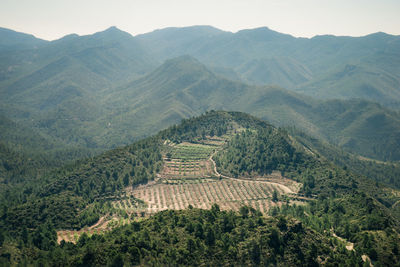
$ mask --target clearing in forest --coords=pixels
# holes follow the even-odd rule
[[[229,139],[230,135],[219,137],[209,137],[196,143],[190,143],[186,142],[177,144],[166,142],[164,162],[164,167],[154,183],[139,186],[133,189],[127,189],[127,194],[142,201],[147,205],[139,211],[149,214],[168,209],[186,209],[189,205],[198,208],[209,208],[214,204],[218,204],[221,209],[230,209],[237,210],[244,205],[250,206],[266,214],[271,207],[285,203],[301,203],[301,198],[296,195],[300,187],[300,184],[285,178],[278,172],[274,172],[270,175],[257,178],[232,178],[219,174],[212,158],[213,154],[218,152]],[[272,201],[273,191],[278,193],[279,197],[278,201]]]
[[[154,180],[145,185],[140,185],[134,188],[128,187],[123,198],[112,201],[109,214],[100,220],[96,225],[76,231],[58,231],[58,242],[62,240],[76,242],[79,236],[85,232],[89,235],[109,230],[116,226],[124,224],[166,209],[172,209],[179,210],[191,207],[209,209],[214,204],[218,204],[222,210],[238,210],[241,206],[246,205],[266,214],[271,207],[288,203],[302,204],[305,199],[297,195],[301,185],[295,181],[282,177],[279,172],[274,172],[270,175],[256,178],[232,178],[219,174],[212,156],[220,150],[232,135],[226,135],[221,137],[209,137],[196,143],[183,142],[179,144],[175,144],[168,141],[164,142],[164,167]],[[273,191],[277,191],[278,199],[273,199]]]

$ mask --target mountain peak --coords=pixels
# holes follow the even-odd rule
[[[178,57],[166,60],[159,69],[166,70],[170,73],[182,73],[182,72],[189,73],[207,73],[211,74],[211,72],[206,68],[207,67],[195,58],[189,55],[184,55]]]
[[[108,28],[103,32],[109,32],[118,31],[122,31],[115,26],[112,26]]]
[[[252,39],[256,41],[270,41],[274,40],[283,39],[294,38],[293,36],[275,31],[265,26],[261,27],[252,29],[248,29],[242,30],[237,32],[238,35],[247,37]]]
[[[59,39],[53,41],[53,42],[57,42],[66,41],[72,40],[76,38],[77,38],[81,37],[77,34],[75,33],[66,35],[63,37]]]
[[[167,60],[166,63],[179,63],[188,62],[196,64],[200,64],[202,65],[197,59],[189,55],[184,55],[180,56],[170,59]]]
[[[40,45],[47,43],[47,41],[37,38],[33,35],[15,31],[10,29],[0,27],[0,46],[13,48],[18,47],[28,48],[29,47]]]
[[[104,36],[115,39],[118,38],[132,38],[133,36],[127,32],[121,30],[115,26],[112,26],[106,29],[106,30],[95,33],[93,36]]]

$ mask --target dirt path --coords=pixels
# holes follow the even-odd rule
[[[341,241],[346,243],[346,249],[350,251],[354,251],[354,243],[350,242],[343,238],[336,235],[333,231],[333,229],[331,229],[332,236],[333,236],[338,239],[341,240]]]
[[[226,179],[230,179],[242,181],[254,181],[253,179],[249,178],[236,178],[223,175],[217,171],[217,169],[215,161],[213,160],[213,156],[218,152],[216,151],[210,156],[209,160],[212,162],[213,166],[214,173],[215,173],[217,177],[221,177]],[[259,180],[256,181],[258,182],[270,184],[277,186],[282,189],[284,193],[289,194],[295,194],[295,192],[293,191],[288,187],[279,183],[267,181]]]
[[[108,214],[106,215],[101,217],[97,222],[98,223],[96,223],[88,228],[90,230],[94,229],[95,228],[101,224],[104,220]]]
[[[393,208],[400,203],[400,200],[396,201],[392,206],[392,208]]]
[[[372,265],[370,258],[366,255],[365,254],[361,256],[361,257],[364,263],[365,262],[368,260],[369,261],[370,267],[373,267],[373,263]]]

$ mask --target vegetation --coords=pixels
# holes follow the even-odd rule
[[[361,259],[356,253],[348,252],[341,243],[336,240],[305,227],[298,221],[292,219],[278,218],[266,218],[252,208],[242,207],[240,213],[220,211],[218,206],[214,205],[210,210],[191,209],[183,211],[167,211],[161,212],[148,219],[117,228],[111,232],[103,235],[94,234],[90,238],[85,234],[81,236],[76,244],[62,242],[60,246],[55,246],[52,242],[47,248],[45,240],[47,228],[41,229],[40,235],[44,238],[39,242],[32,236],[28,236],[28,245],[31,241],[49,252],[40,252],[37,247],[29,248],[22,246],[18,254],[10,252],[10,257],[20,257],[21,261],[30,264],[47,263],[51,265],[76,266],[98,266],[111,265],[115,266],[150,265],[229,265],[237,266],[250,265],[265,265],[292,266],[296,265],[309,266],[315,266],[322,262],[328,265],[340,264],[353,265],[362,264]],[[3,263],[7,264],[7,260],[2,257]],[[27,258],[28,251],[31,256]]]
[[[398,233],[398,223],[382,205],[372,198],[362,193],[356,193],[338,198],[320,199],[312,203],[308,206],[284,206],[280,208],[272,208],[271,215],[276,216],[278,214],[297,218],[306,225],[319,232],[331,232],[338,236],[347,240],[350,244],[350,248],[360,254],[368,255],[375,265],[390,266],[398,264],[400,257],[398,250],[398,245],[400,241]]]
[[[170,28],[141,35],[137,37],[159,58],[163,59],[185,55],[191,55],[208,65],[212,66],[220,75],[258,85],[268,85],[275,84],[281,87],[300,91],[311,96],[320,98],[341,99],[360,98],[378,102],[385,105],[398,108],[400,96],[398,89],[399,83],[399,37],[383,33],[376,33],[361,37],[338,37],[330,35],[318,36],[309,39],[299,38],[273,31],[265,27],[243,30],[236,33],[225,32],[208,26],[195,26],[182,28]]]
[[[150,138],[72,164],[46,174],[39,180],[8,188],[1,203],[1,261],[6,265],[11,263],[32,264],[48,263],[56,266],[61,261],[69,265],[108,265],[163,264],[168,263],[190,265],[196,262],[220,265],[224,263],[235,265],[297,265],[340,264],[360,266],[364,263],[361,256],[366,255],[376,264],[396,265],[399,259],[398,238],[400,223],[395,208],[400,198],[399,192],[333,164],[302,140],[298,140],[283,130],[243,113],[235,112],[211,111],[199,117],[186,119]],[[211,154],[217,164],[217,172],[211,168],[207,179],[201,175],[191,181],[198,162],[211,162]],[[285,184],[292,179],[292,185],[302,184],[297,196]],[[68,230],[70,235],[67,239],[77,243],[60,242],[61,232]],[[167,176],[167,168],[178,168],[178,174]],[[348,249],[343,239],[355,244],[352,249]],[[183,211],[161,211],[165,209],[181,209],[190,208]],[[273,218],[265,218],[262,214],[269,211]],[[211,208],[211,210],[199,210],[192,207]],[[100,228],[90,228],[96,221]],[[150,212],[154,216],[145,219]],[[110,218],[106,226],[104,218]],[[275,179],[273,183],[266,179]]]
[[[339,166],[347,168],[354,172],[368,177],[376,181],[400,189],[400,180],[397,178],[400,177],[400,165],[396,162],[385,162],[361,157],[344,151],[338,147],[334,146],[311,137],[294,128],[288,129],[292,135],[295,135],[297,140],[307,147],[311,148],[330,161]]]
[[[399,37],[379,33],[357,38],[324,36],[307,39],[281,34],[265,28],[229,33],[210,27],[169,28],[135,37],[114,28],[88,36],[72,35],[50,42],[5,29],[0,30],[0,265],[69,266],[189,265],[368,266],[399,266],[400,203],[399,164],[400,157],[399,72]],[[241,112],[207,111],[213,109],[223,109],[249,112],[276,125],[297,127],[284,130]]]
[[[307,157],[305,153],[301,153],[294,148],[291,144],[288,136],[282,130],[271,127],[266,128],[259,128],[254,131],[248,130],[242,133],[238,134],[228,142],[227,148],[215,156],[217,166],[221,168],[222,172],[232,175],[235,177],[244,176],[264,175],[270,173],[274,170],[278,170],[284,173],[287,171],[293,171],[297,169],[298,165],[304,167],[306,163]]]
[[[120,194],[121,190],[126,187],[146,183],[154,178],[155,174],[160,171],[161,161],[160,144],[156,138],[149,138],[126,147],[113,150],[96,157],[87,159],[69,166],[60,169],[45,176],[40,180],[28,184],[23,192],[17,191],[15,187],[5,192],[3,203],[4,207],[1,215],[3,226],[13,234],[18,232],[23,227],[35,228],[47,221],[57,228],[79,228],[92,224],[98,220],[100,215],[105,213],[104,201],[111,199]],[[90,204],[97,206],[86,209],[82,209]]]

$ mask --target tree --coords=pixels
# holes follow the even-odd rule
[[[242,206],[241,208],[240,206],[239,212],[243,218],[247,218],[249,213],[249,208],[246,206]]]
[[[2,246],[4,242],[5,238],[5,237],[2,230],[0,228],[0,246]]]
[[[279,201],[278,200],[278,193],[276,189],[274,189],[272,197],[272,201],[275,202]]]
[[[194,238],[188,238],[187,243],[187,251],[188,249],[189,253],[193,253],[195,251],[196,247],[196,245],[193,239]]]
[[[129,184],[129,175],[127,174],[126,173],[123,179],[124,186],[128,186]]]
[[[261,252],[259,244],[253,239],[250,246],[251,251],[250,253],[252,261],[257,265],[260,263],[260,258]]]
[[[210,227],[209,227],[206,232],[206,236],[205,241],[208,246],[213,246],[215,243],[215,235],[214,230]]]

